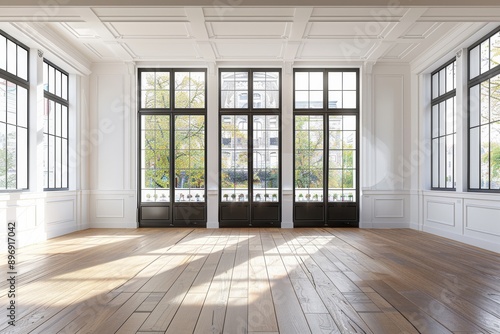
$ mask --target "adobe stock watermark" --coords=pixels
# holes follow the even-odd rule
[[[358,25],[354,28],[355,36],[353,40],[348,42],[344,42],[340,44],[341,52],[345,59],[356,59],[365,55],[366,49],[374,40],[379,38],[380,35],[386,27],[386,23],[393,21],[394,17],[401,16],[403,9],[399,0],[390,0],[386,7],[378,9],[372,9],[370,15],[373,19],[373,21]]]

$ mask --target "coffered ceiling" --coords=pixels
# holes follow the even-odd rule
[[[353,6],[349,7],[331,6],[306,7],[302,6],[245,6],[246,0],[238,6],[219,5],[213,1],[211,6],[156,6],[152,7],[112,6],[8,6],[0,7],[0,28],[7,24],[41,42],[45,45],[66,46],[90,62],[133,61],[140,62],[181,61],[279,61],[292,62],[301,61],[378,62],[410,62],[431,47],[439,40],[448,36],[461,36],[466,37],[489,22],[500,22],[500,7],[467,7],[383,6],[375,7]]]

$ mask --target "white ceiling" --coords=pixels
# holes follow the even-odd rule
[[[434,45],[438,40],[457,31],[463,31],[465,25],[478,27],[488,22],[500,22],[500,7],[402,7],[392,6],[370,7],[288,7],[213,6],[168,7],[138,7],[108,6],[85,7],[59,6],[50,7],[30,6],[24,7],[0,6],[0,22],[10,22],[16,28],[37,39],[64,45],[71,45],[90,62],[133,61],[139,62],[180,61],[282,61],[286,62],[311,61],[410,62]]]

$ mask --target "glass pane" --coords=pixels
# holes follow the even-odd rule
[[[62,135],[64,138],[68,138],[68,110],[66,106],[63,106],[62,109]]]
[[[18,67],[18,76],[23,79],[27,81],[28,79],[28,53],[24,48],[20,47],[18,47],[18,61],[17,59]]]
[[[355,149],[356,147],[356,132],[354,131],[344,131],[343,134],[343,149]]]
[[[481,83],[481,124],[484,124],[489,123],[490,119],[490,114],[489,116],[490,108],[489,104],[490,102],[490,97],[489,80],[488,80]]]
[[[350,188],[350,189],[354,188],[354,176],[355,178],[354,171],[352,170],[343,170],[343,180],[342,178],[343,184],[343,188]]]
[[[155,96],[154,97],[154,106],[151,108],[169,108],[170,106],[170,91],[158,90],[154,92]]]
[[[295,82],[294,80],[295,86],[295,90],[305,90],[305,91],[309,90],[309,73],[307,72],[295,72]]]
[[[55,92],[55,68],[49,66],[48,70],[49,76],[49,92],[54,94]]]
[[[350,108],[356,108],[357,104],[356,97],[356,92],[354,91],[344,91],[343,94],[343,108],[349,109]]]
[[[18,128],[17,137],[18,142],[17,145],[17,189],[28,189],[28,134],[27,129]]]
[[[175,108],[189,108],[190,104],[189,95],[189,91],[175,91]]]
[[[438,97],[439,95],[439,73],[435,73],[432,77],[432,97],[433,99]]]
[[[338,90],[338,91],[342,90],[342,72],[329,72],[328,75],[328,89],[331,90]],[[348,88],[343,88],[346,89]]]
[[[323,72],[310,72],[310,82],[309,89],[312,90],[318,90],[323,91]]]
[[[344,150],[343,153],[343,168],[356,168],[356,163],[355,159],[356,157],[355,150]]]
[[[174,86],[175,91],[182,90],[189,90],[189,84],[190,86],[189,77],[189,72],[175,72],[175,88]]]
[[[234,91],[221,91],[221,108],[235,108],[235,95]]]
[[[28,112],[28,93],[26,89],[22,87],[18,86],[17,89],[17,123],[19,126],[26,127],[28,126],[27,122],[28,122],[27,118]],[[0,101],[2,100],[0,97]]]
[[[306,91],[296,91],[295,96],[295,108],[298,109],[304,108],[308,108],[308,98],[309,100],[308,92]]]
[[[489,170],[490,166],[490,130],[488,125],[484,125],[486,126],[481,126],[481,157],[481,189],[489,189],[490,185],[490,174]]]
[[[56,89],[55,94],[60,97],[62,96],[62,86],[61,88],[62,80],[62,74],[60,71],[56,70],[56,80],[55,87]]]
[[[329,145],[330,149],[342,149],[343,145],[342,144],[342,131],[330,131],[329,136]]]
[[[489,70],[490,60],[489,40],[489,39],[481,43],[481,74],[486,72]]]
[[[446,106],[445,102],[441,102],[439,106],[439,117],[440,121],[439,126],[439,134],[440,136],[444,136],[446,133]]]
[[[446,188],[454,188],[454,137],[452,136],[447,136],[446,141]]]
[[[17,99],[17,85],[14,84],[8,81],[7,82],[7,122],[11,124],[16,124]]]
[[[142,72],[141,75],[141,90],[154,90],[155,88],[155,78],[156,72]]]
[[[500,31],[490,38],[490,47],[491,45],[490,54],[490,67],[493,68],[499,65],[500,63]]]
[[[491,149],[491,176],[490,174],[491,189],[500,189],[500,122],[496,122],[491,125],[491,141],[490,145]]]
[[[0,161],[6,161],[7,155],[7,141],[6,130],[5,126],[0,126]],[[6,174],[8,169],[12,167],[8,165],[7,164],[7,168],[0,168],[0,189],[2,190],[7,188],[7,178]]]
[[[490,80],[490,118],[491,122],[500,120],[500,75],[496,76]],[[500,48],[499,51],[500,53]]]
[[[143,169],[141,173],[142,189],[160,189],[160,191],[141,192],[141,201],[167,201],[169,196],[168,189],[170,186],[170,127],[170,116],[166,115],[146,115],[141,117],[142,128],[144,129],[141,134],[142,139],[141,144],[141,165]]]
[[[478,45],[470,51],[469,55],[470,57],[469,63],[470,75],[470,79],[472,79],[478,76],[480,71],[480,65],[479,54],[480,46]]]
[[[436,187],[435,188],[439,187],[439,139],[433,139],[432,142],[432,187]]]
[[[356,90],[356,73],[354,72],[343,72],[343,90]]]
[[[248,91],[236,91],[235,94],[236,101],[235,102],[235,108],[245,109],[248,108]]]
[[[442,69],[439,73],[439,95],[442,95],[446,93],[446,69]]]
[[[61,138],[56,138],[56,143],[55,154],[56,158],[55,167],[55,182],[56,180],[55,187],[57,188],[61,188],[61,171],[62,151],[61,153],[62,147]]]
[[[331,189],[335,188],[339,188],[341,189],[343,184],[342,180],[343,174],[341,169],[334,169],[329,171],[329,179],[328,188]]]
[[[0,36],[0,69],[6,70],[6,61],[7,49],[6,45],[7,41],[5,37],[1,35]],[[5,189],[5,186],[2,186],[0,183],[0,189]],[[0,182],[2,182],[1,179]]]
[[[454,62],[446,67],[446,76],[447,74],[446,81],[446,92],[452,91],[454,88]]]
[[[318,201],[322,200],[322,191],[324,178],[323,173],[324,158],[323,157],[323,116],[295,116],[296,129],[305,129],[303,130],[296,130],[295,135],[295,170],[294,177],[296,201]],[[277,185],[278,175],[276,175],[276,183]],[[309,125],[303,124],[308,121]]]
[[[480,116],[479,110],[480,108],[479,85],[477,85],[470,88],[469,98],[470,118],[470,125],[471,127],[478,126],[480,123]]]
[[[452,134],[454,131],[454,100],[455,99],[451,98],[447,100],[446,101],[446,134]]]
[[[56,103],[55,123],[55,132],[56,136],[61,136],[61,121],[62,117],[61,112],[61,105],[58,103]]]
[[[439,175],[440,177],[439,181],[440,187],[445,187],[446,183],[446,142],[445,137],[441,137],[439,140],[440,150],[440,162]]]
[[[343,130],[356,130],[356,116],[343,116]]]
[[[435,138],[439,136],[439,105],[434,105],[432,108],[432,138]]]
[[[342,92],[340,91],[329,91],[329,95],[328,108],[333,109],[337,108],[341,108],[343,107],[342,100]]]
[[[309,104],[309,108],[315,109],[319,109],[323,108],[323,91],[310,91],[309,95],[310,97]]]
[[[11,41],[7,39],[7,71],[15,75],[17,75],[17,45]]]
[[[62,98],[66,100],[68,100],[68,76],[64,74],[62,76]]]
[[[342,168],[342,163],[343,163],[342,159],[343,153],[341,150],[330,150],[329,155],[329,167],[330,169],[335,168]]]
[[[0,122],[6,122],[7,112],[7,107],[6,103],[7,99],[7,86],[6,88],[7,83],[6,80],[0,78]],[[0,189],[2,189],[1,185]]]
[[[267,91],[266,94],[266,108],[278,108],[279,106],[279,91]]]
[[[265,98],[266,92],[264,91],[254,91],[253,96],[253,108],[266,108]]]

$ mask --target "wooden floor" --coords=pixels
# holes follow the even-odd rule
[[[413,230],[317,229],[143,229],[103,230],[91,229],[51,240],[19,250],[17,293],[17,324],[14,330],[8,327],[4,315],[0,324],[0,333],[211,333],[299,333],[500,333],[500,255]],[[2,280],[0,305],[7,306],[6,281]]]

